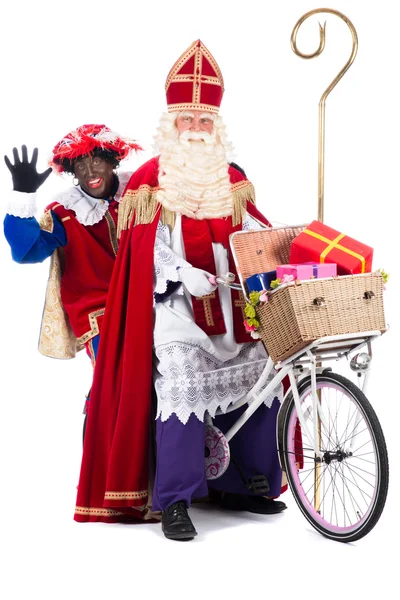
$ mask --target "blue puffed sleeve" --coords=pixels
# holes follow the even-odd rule
[[[65,229],[61,221],[55,212],[51,211],[54,227],[51,233],[41,229],[39,223],[34,217],[26,218],[22,218],[7,214],[4,221],[4,230],[5,236],[11,248],[12,258],[17,262],[22,264],[43,262],[47,257],[51,256],[56,248],[67,244],[67,237]]]

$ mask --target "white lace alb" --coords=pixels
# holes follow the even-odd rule
[[[221,361],[207,352],[199,346],[178,342],[162,346],[156,348],[157,368],[155,380],[158,402],[157,418],[165,421],[174,413],[184,425],[193,412],[199,420],[203,421],[206,411],[213,417],[219,408],[224,412],[233,403],[243,398],[257,382],[265,366],[267,359],[265,349],[261,343],[245,343],[237,357],[228,361]],[[283,398],[282,388],[281,384],[266,398],[265,403],[267,407],[271,406],[275,397],[281,402]],[[276,373],[274,369],[269,377],[268,383]]]

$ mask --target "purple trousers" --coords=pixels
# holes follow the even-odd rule
[[[204,458],[205,444],[205,425],[193,413],[184,426],[174,413],[165,423],[158,419],[156,423],[156,438],[157,448],[156,471],[153,494],[153,510],[164,510],[176,501],[185,501],[189,507],[192,500],[208,495],[208,487],[221,491],[243,494],[251,493],[245,486],[239,471],[231,461],[227,470],[220,478],[209,481],[209,486],[205,476]],[[282,473],[279,463],[276,439],[276,420],[280,404],[276,399],[270,409],[263,404],[230,441],[230,450],[247,478],[262,474],[267,477],[270,487],[269,496],[276,497],[280,495]],[[224,434],[246,408],[245,406],[230,413],[216,417],[213,422]]]

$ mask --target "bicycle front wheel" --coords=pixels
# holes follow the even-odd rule
[[[318,417],[318,433],[319,447],[323,455],[321,460],[315,457],[313,440],[302,430],[299,437],[298,417],[292,393],[288,395],[279,414],[278,427],[278,440],[281,459],[291,490],[302,513],[315,529],[328,538],[344,542],[355,541],[365,536],[378,522],[385,504],[388,488],[389,470],[386,443],[377,417],[371,405],[361,390],[349,380],[339,375],[328,372],[317,375],[317,388],[325,423]],[[298,386],[302,412],[306,420],[309,433],[313,435],[313,421],[311,380],[308,376]]]

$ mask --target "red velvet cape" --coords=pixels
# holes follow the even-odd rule
[[[160,209],[151,224],[137,225],[122,233],[119,249],[108,296],[91,395],[74,520],[111,522],[150,518],[146,505],[149,500],[149,456],[152,367],[153,295],[154,244]],[[269,223],[249,201],[246,210],[262,222]]]

